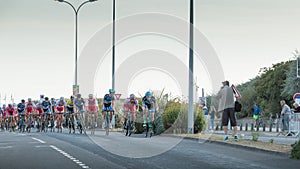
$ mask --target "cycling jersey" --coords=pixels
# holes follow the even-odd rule
[[[132,111],[130,112],[135,113],[136,110],[138,106],[138,100],[137,99],[133,99],[127,98],[125,101],[124,105],[125,107],[125,111]]]
[[[105,107],[107,107],[111,106],[112,102],[116,99],[113,97],[112,97],[108,94],[107,93],[104,97],[104,101],[103,102]]]
[[[43,113],[42,106],[41,104],[37,104],[36,107],[36,109],[39,115],[41,115]]]
[[[63,112],[64,110],[64,106],[67,104],[63,101],[58,101],[56,105],[56,108],[58,112]]]
[[[19,114],[23,114],[25,111],[25,104],[19,103],[17,106],[17,110]]]
[[[70,100],[68,100],[67,103],[67,111],[70,113],[74,113],[74,102]]]
[[[75,98],[74,102],[77,109],[82,110],[83,110],[84,103],[84,99],[82,98]]]
[[[42,104],[42,108],[44,112],[49,112],[50,111],[51,103],[48,101],[43,101]]]
[[[56,101],[51,101],[52,111],[56,110],[55,109],[56,103]]]
[[[8,115],[12,116],[15,110],[14,107],[8,107],[7,106],[6,111],[8,114]]]
[[[153,96],[149,99],[148,100],[146,96],[145,95],[142,99],[142,103],[145,107],[149,109],[153,108],[153,106],[156,102],[155,96],[154,98]]]
[[[27,102],[25,106],[26,110],[28,113],[32,113],[35,107],[34,103],[32,102]]]
[[[86,104],[86,105],[88,112],[96,112],[97,111],[98,103],[96,99],[94,98],[92,99],[87,99]]]
[[[105,111],[110,112],[114,112],[114,110],[112,106],[112,102],[116,99],[113,97],[109,95],[111,94],[106,94],[104,97],[103,103],[103,107],[102,112],[107,112]]]

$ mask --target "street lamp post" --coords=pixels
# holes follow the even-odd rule
[[[78,42],[77,44],[78,38],[78,14],[81,7],[86,4],[90,2],[94,2],[98,0],[88,0],[79,5],[77,9],[69,2],[64,0],[54,0],[56,1],[65,3],[71,6],[73,10],[75,13],[75,84],[73,85],[78,86],[77,79],[77,52]]]
[[[115,12],[116,14],[115,9],[115,0],[113,0],[113,33],[112,31],[113,36],[112,43],[113,41],[112,52],[112,89],[115,89],[115,15],[116,17]]]
[[[188,133],[194,133],[194,116],[193,97],[193,78],[194,56],[193,52],[194,42],[193,36],[194,37],[193,31],[194,17],[194,0],[190,0],[190,32],[189,53],[189,95],[188,114]]]

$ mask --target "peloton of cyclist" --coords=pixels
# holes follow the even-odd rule
[[[94,114],[95,118],[95,122],[98,117],[97,113],[98,111],[98,102],[96,98],[94,98],[93,94],[89,94],[88,97],[88,99],[86,101],[86,109],[88,117],[89,124],[93,124],[91,122],[91,115]],[[95,123],[95,127],[97,127],[97,123]],[[91,127],[90,125],[89,127]]]
[[[158,107],[155,97],[153,96],[152,95],[150,91],[149,91],[147,92],[146,92],[144,97],[142,99],[143,118],[144,120],[143,126],[144,128],[146,127],[148,112],[149,110],[150,116],[151,123],[149,124],[149,128],[152,128],[154,124],[154,113],[158,111]]]
[[[138,109],[139,105],[138,106],[138,101],[135,96],[134,94],[130,94],[130,97],[125,100],[124,105],[125,114],[124,115],[124,129],[126,128],[126,124],[128,116],[129,111],[130,112],[132,117],[132,123],[130,123],[134,126],[133,127],[135,126],[136,113]]]
[[[109,124],[111,125],[108,127],[112,128],[112,122],[111,124],[113,114],[114,112],[114,102],[115,98],[114,96],[115,92],[114,89],[109,89],[109,94],[107,94],[104,96],[103,105],[103,110],[102,108],[103,116],[103,125],[105,122],[106,116],[106,112],[109,112],[110,120],[109,118],[110,122]]]

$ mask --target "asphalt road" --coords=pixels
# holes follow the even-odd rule
[[[183,168],[189,169],[194,168],[217,168],[245,168],[266,169],[299,168],[300,161],[292,160],[287,157],[261,151],[256,151],[212,143],[204,143],[193,140],[183,139],[173,137],[157,136],[150,138],[143,138],[143,135],[132,135],[132,137],[126,137],[121,133],[115,132],[111,132],[109,136],[105,136],[104,132],[98,130],[94,136],[89,136],[77,134],[67,134],[67,130],[62,133],[35,133],[35,132],[23,134],[6,132],[0,132],[0,169],[42,169],[58,168],[71,169],[94,168],[92,169],[127,168],[146,169],[159,168],[163,169],[168,168],[172,169]]]

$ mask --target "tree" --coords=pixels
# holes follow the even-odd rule
[[[285,81],[284,82],[284,88],[282,93],[282,97],[286,98],[290,98],[287,100],[291,101],[291,99],[295,93],[299,92],[300,86],[300,78],[297,78],[297,62],[295,59],[290,66],[289,71],[287,73],[287,77]]]

